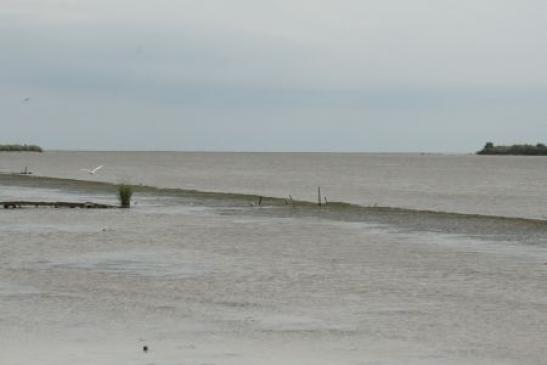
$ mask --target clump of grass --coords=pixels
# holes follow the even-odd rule
[[[131,186],[126,184],[120,184],[118,188],[118,194],[120,202],[122,208],[130,208],[130,202],[133,192],[133,190]]]

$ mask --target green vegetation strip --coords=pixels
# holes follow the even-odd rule
[[[32,145],[22,144],[24,145],[16,144],[0,144],[0,152],[43,152],[43,150],[40,146],[36,145]]]
[[[477,152],[477,154],[482,155],[515,155],[538,156],[547,156],[547,147],[544,143],[539,143],[535,145],[525,144],[518,144],[509,146],[505,146],[501,145],[495,146],[492,142],[488,142],[482,150]]]

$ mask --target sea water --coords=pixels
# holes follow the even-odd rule
[[[2,171],[11,171],[24,164],[37,174],[115,182],[123,180],[147,185],[284,196],[289,192],[296,198],[314,200],[318,183],[331,200],[453,212],[492,214],[486,217],[407,210],[392,210],[333,207],[251,206],[244,196],[226,204],[223,196],[201,201],[199,196],[155,192],[136,193],[134,208],[104,210],[36,208],[0,209],[0,364],[350,364],[542,364],[547,356],[544,335],[547,331],[547,230],[545,222],[525,219],[504,219],[496,216],[539,218],[545,216],[543,186],[533,178],[545,173],[542,158],[487,158],[470,156],[260,154],[111,153],[0,154]],[[115,196],[92,184],[78,186],[38,179],[22,180],[0,175],[0,199],[74,200],[115,202]],[[105,164],[99,175],[83,174],[78,168]]]

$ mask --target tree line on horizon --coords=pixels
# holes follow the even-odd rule
[[[36,145],[20,144],[0,144],[0,151],[7,152],[43,152],[43,150],[40,146]]]
[[[487,142],[483,149],[476,154],[483,155],[543,155],[547,156],[547,147],[544,143],[539,143],[535,145],[529,144],[517,144],[508,146],[506,145],[500,145],[496,146],[491,142]]]

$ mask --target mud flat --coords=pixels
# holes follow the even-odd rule
[[[270,205],[250,207],[245,197],[228,195],[217,199],[207,195],[142,192],[136,193],[137,205],[129,210],[50,209],[47,213],[34,209],[0,210],[0,331],[2,364],[450,364],[543,364],[547,354],[544,338],[547,331],[547,253],[544,223],[535,221],[437,215],[431,212],[369,211],[365,214]],[[49,196],[62,200],[82,199],[109,203],[112,198],[107,185],[79,185],[58,181],[54,184],[28,184],[0,179],[1,200]],[[150,347],[148,353],[141,352],[144,345]]]

